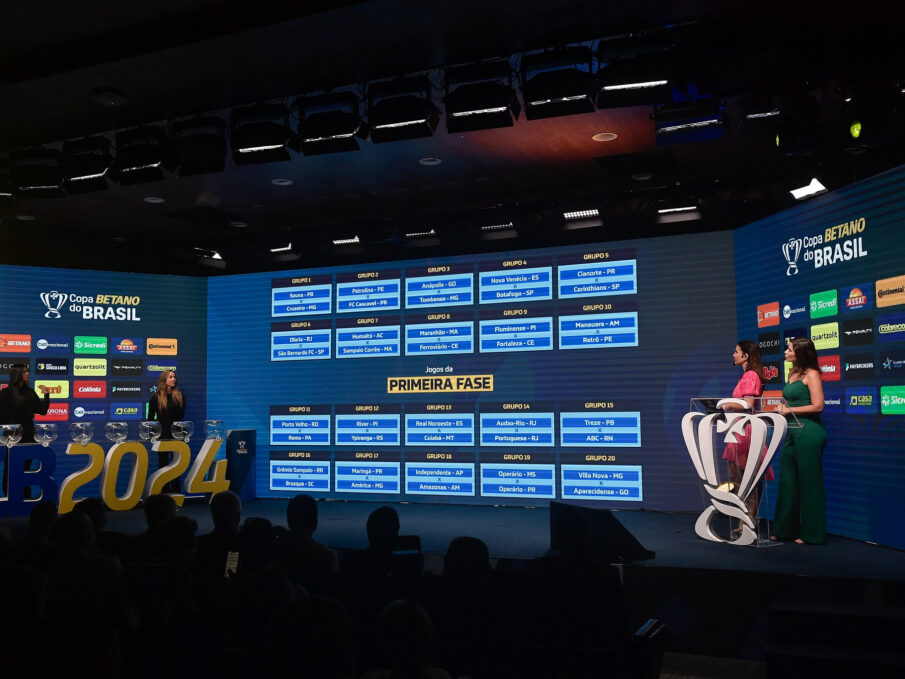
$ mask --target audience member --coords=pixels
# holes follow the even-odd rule
[[[318,525],[318,510],[316,501],[310,496],[301,494],[292,498],[287,507],[286,514],[288,530],[278,528],[280,555],[281,562],[288,577],[308,590],[321,591],[330,575],[336,572],[336,556],[334,552],[313,538]]]

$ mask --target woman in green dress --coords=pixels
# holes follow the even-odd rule
[[[787,383],[782,392],[787,404],[778,407],[777,412],[785,415],[794,414],[801,426],[788,428],[780,462],[779,483],[774,519],[775,540],[793,540],[800,544],[826,544],[826,517],[822,462],[822,458],[828,435],[819,416],[825,406],[822,382],[815,346],[809,338],[794,338],[788,343],[784,358],[792,364]]]

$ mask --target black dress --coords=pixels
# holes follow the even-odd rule
[[[0,424],[20,424],[23,432],[21,443],[35,443],[34,434],[35,430],[33,420],[34,414],[45,415],[48,411],[50,403],[48,393],[42,400],[31,387],[26,385],[12,386],[0,390]],[[4,467],[2,484],[4,495],[7,491],[8,473],[8,448],[4,450],[6,457]],[[25,460],[25,469],[30,468],[31,460]]]
[[[173,438],[171,430],[173,422],[184,420],[185,412],[185,395],[181,405],[168,393],[167,398],[167,408],[160,410],[156,393],[150,397],[148,404],[148,420],[158,420],[161,424],[161,440],[169,440]],[[170,463],[170,456],[169,452],[158,451],[159,469]],[[164,492],[179,493],[179,481],[170,481],[164,488]]]

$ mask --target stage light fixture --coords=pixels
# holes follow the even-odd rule
[[[292,133],[289,124],[289,112],[284,104],[263,104],[234,109],[231,116],[230,137],[234,162],[238,165],[287,161],[291,158],[287,146],[291,143]]]
[[[226,155],[226,125],[222,118],[214,116],[200,116],[177,121],[173,124],[174,142],[175,146],[173,160],[175,172],[180,176],[186,176],[224,171]]]
[[[565,230],[574,230],[598,227],[603,225],[603,220],[598,209],[597,208],[563,212],[564,222],[562,228]]]
[[[357,234],[349,237],[337,238],[332,240],[332,244],[335,246],[348,246],[357,245],[362,242]]]
[[[439,233],[434,227],[417,230],[413,229],[404,232],[404,245],[407,247],[428,247],[440,245]]]
[[[432,90],[430,82],[426,77],[414,77],[373,84],[368,89],[368,117],[373,143],[379,143],[432,136],[436,128],[439,117],[439,111],[432,101],[431,96]]]
[[[63,195],[62,184],[61,152],[54,149],[39,147],[12,152],[11,158],[13,187],[17,198],[38,198],[59,197]]]
[[[661,200],[656,203],[656,222],[660,224],[679,223],[683,222],[700,220],[702,216],[701,206],[699,201],[692,198],[680,196]]]
[[[446,70],[446,88],[445,103],[447,128],[448,132],[453,133],[513,126],[521,111],[521,105],[514,90],[512,68],[508,60],[495,60],[495,61],[452,67]]]
[[[591,49],[584,47],[568,47],[539,53],[524,55],[522,59],[522,87],[526,118],[530,120],[580,113],[593,112],[596,83]]]
[[[798,188],[790,190],[791,195],[797,200],[799,200],[826,192],[827,190],[825,186],[816,177],[811,179],[810,184]]]
[[[161,180],[163,179],[164,143],[164,135],[162,130],[155,126],[146,126],[117,132],[115,137],[116,157],[111,169],[111,176],[122,185],[130,185]]]
[[[292,249],[292,241],[285,245],[276,246],[269,249],[271,253],[279,253],[290,252]]]
[[[706,101],[694,103],[663,107],[655,111],[652,116],[655,124],[655,138],[658,145],[696,142],[720,138],[724,135],[725,117],[722,108],[719,104]]]
[[[65,142],[63,146],[63,176],[65,187],[69,193],[77,193],[109,189],[107,177],[112,162],[110,150],[111,145],[109,139],[103,136],[98,136]]]
[[[672,103],[673,97],[671,82],[673,77],[670,66],[671,60],[669,54],[661,52],[636,56],[630,58],[608,59],[602,48],[598,53],[598,62],[604,64],[597,70],[597,77],[600,87],[597,97],[597,109],[645,105],[660,105]]]
[[[360,150],[357,138],[367,137],[368,131],[359,114],[359,99],[354,93],[346,92],[322,95],[301,97],[292,106],[298,117],[297,139],[300,150],[306,155],[313,155]]]
[[[512,221],[496,223],[482,225],[480,228],[480,240],[498,240],[515,238],[519,235],[517,229]]]

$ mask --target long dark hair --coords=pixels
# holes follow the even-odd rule
[[[809,369],[817,370],[819,374],[820,370],[816,349],[811,339],[806,337],[798,337],[791,340],[790,344],[795,356],[790,374],[801,374],[803,377]]]
[[[18,363],[10,365],[9,382],[10,387],[20,387],[23,383],[23,373],[31,371],[26,364]]]
[[[158,379],[157,390],[158,407],[161,412],[166,410],[167,406],[167,387],[166,382],[168,375],[172,372],[176,378],[177,382],[170,394],[175,402],[180,406],[184,404],[182,392],[178,389],[178,377],[174,371],[167,370],[162,372]]]
[[[754,371],[763,384],[765,380],[763,370],[763,363],[758,344],[751,340],[744,339],[737,342],[738,346],[744,354],[748,355],[746,371]]]

